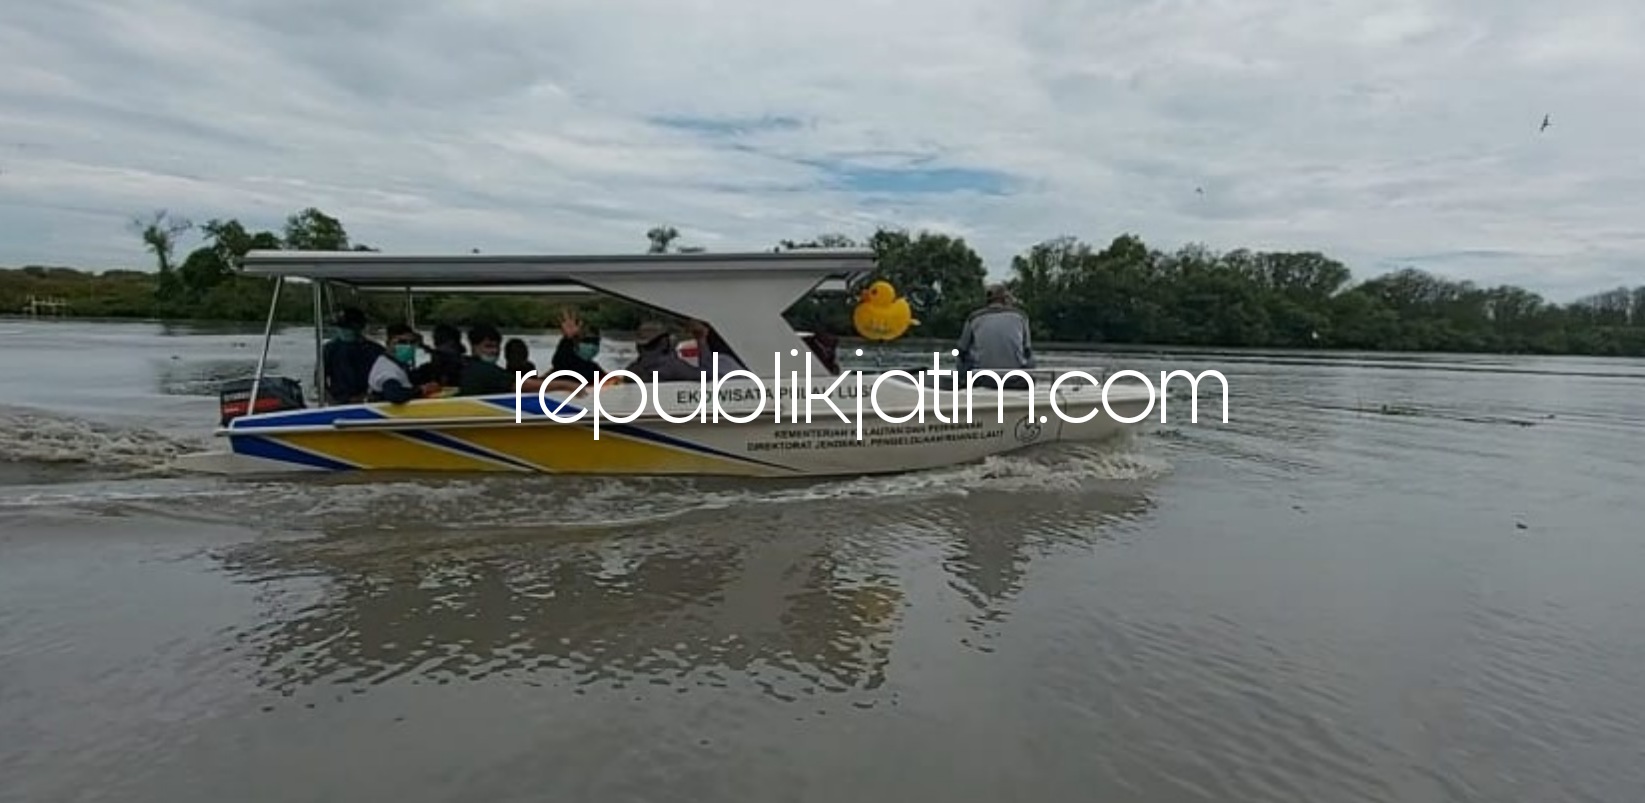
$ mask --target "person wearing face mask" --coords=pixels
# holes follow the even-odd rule
[[[412,381],[420,385],[432,382],[444,387],[455,388],[460,384],[462,370],[466,354],[459,331],[452,325],[441,323],[433,329],[433,348],[421,347],[429,356],[430,360],[412,371]]]
[[[465,361],[457,394],[461,396],[512,394],[516,392],[518,377],[498,364],[501,354],[502,336],[496,328],[487,324],[476,324],[470,328],[468,336],[471,354]],[[545,383],[541,375],[519,381],[518,388],[521,393],[536,394]],[[564,390],[577,391],[584,383],[561,379],[546,383],[549,390]]]
[[[367,322],[365,314],[355,306],[341,309],[334,322],[334,337],[323,346],[321,357],[325,384],[324,393],[327,403],[335,405],[359,403],[365,401],[369,391],[369,377],[377,360],[384,352],[383,347],[365,336],[364,332]]]
[[[387,328],[388,352],[378,357],[371,369],[368,382],[369,399],[375,401],[384,400],[396,404],[402,404],[413,399],[435,395],[439,390],[438,383],[428,382],[419,386],[414,384],[410,377],[416,358],[421,338],[415,330],[403,323],[397,323]]]
[[[514,391],[513,378],[498,364],[502,339],[500,332],[495,327],[483,323],[470,327],[468,337],[470,354],[464,362],[459,385],[458,395],[466,396],[508,393]]]
[[[551,360],[552,371],[572,371],[592,382],[597,374],[605,374],[605,369],[595,360],[600,348],[600,333],[596,328],[585,325],[569,310],[562,313],[560,326],[562,335]]]
[[[703,370],[681,358],[675,353],[673,336],[665,326],[659,322],[649,321],[641,324],[636,335],[636,345],[638,357],[625,368],[646,382],[700,381]]]

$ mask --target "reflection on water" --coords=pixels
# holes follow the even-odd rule
[[[749,676],[774,698],[879,687],[905,597],[899,582],[906,561],[936,554],[982,623],[1003,618],[1003,605],[1021,586],[1023,569],[1043,542],[1099,538],[1106,523],[1137,514],[1149,505],[1142,488],[1092,488],[1078,497],[1064,493],[984,491],[948,499],[910,517],[907,498],[812,499],[818,488],[800,486],[787,494],[700,507],[650,522],[541,524],[463,527],[464,504],[438,527],[393,520],[326,528],[320,537],[252,542],[219,552],[224,567],[244,583],[292,587],[297,600],[280,600],[278,616],[238,637],[261,655],[263,684],[282,691],[313,684],[372,685],[410,674],[439,683],[518,675],[557,685],[649,683],[673,687],[724,687],[728,673]]]

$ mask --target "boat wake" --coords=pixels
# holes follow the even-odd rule
[[[57,467],[80,466],[95,470],[102,475],[140,475],[164,472],[171,459],[179,454],[205,447],[205,440],[180,438],[142,427],[101,423],[78,418],[54,415],[37,411],[0,408],[0,463],[18,464],[7,474],[22,475],[31,464]]]
[[[755,488],[724,494],[723,504],[733,504],[889,498],[958,496],[1015,491],[1072,491],[1109,483],[1149,480],[1167,473],[1170,465],[1161,458],[1141,452],[1085,447],[1066,447],[1050,455],[1018,453],[990,457],[978,463],[914,473],[873,476],[815,483],[797,490],[767,490]]]
[[[134,432],[102,431],[88,424],[55,422],[64,432],[33,451],[57,460],[117,460],[126,468],[119,480],[15,484],[0,493],[0,509],[54,509],[220,523],[238,529],[248,526],[286,534],[350,531],[444,530],[474,532],[519,529],[554,531],[614,531],[683,517],[754,506],[934,499],[1027,492],[1079,493],[1154,479],[1171,470],[1162,457],[1130,447],[1070,445],[988,458],[982,462],[913,473],[830,479],[759,481],[698,477],[669,478],[490,475],[427,476],[313,475],[262,480],[165,476],[159,468],[186,443]]]

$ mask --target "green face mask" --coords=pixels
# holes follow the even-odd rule
[[[337,340],[344,342],[351,342],[358,339],[358,332],[349,329],[341,328],[334,329],[334,335]]]
[[[394,357],[398,362],[408,365],[412,364],[415,360],[417,350],[415,345],[406,343],[396,343],[393,348]]]
[[[599,352],[600,345],[598,341],[585,341],[577,344],[576,350],[579,357],[585,360],[592,360]]]
[[[499,355],[495,354],[479,354],[478,357],[481,361],[490,364],[494,364],[499,360]]]

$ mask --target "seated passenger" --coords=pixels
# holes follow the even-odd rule
[[[487,324],[476,324],[468,329],[469,354],[464,360],[460,378],[458,396],[485,395],[514,392],[513,377],[497,364],[502,340],[499,330]]]
[[[693,319],[689,324],[689,330],[697,342],[698,350],[697,362],[702,371],[709,372],[714,370],[714,355],[719,354],[719,372],[722,376],[735,370],[747,370],[743,364],[731,351],[728,344],[724,340],[710,325],[703,321]]]
[[[437,383],[429,382],[419,386],[413,384],[409,372],[413,366],[421,339],[417,332],[404,323],[396,323],[387,329],[389,351],[377,358],[370,372],[368,382],[368,401],[388,401],[395,404],[402,404],[413,399],[436,395],[441,388]]]
[[[837,338],[827,333],[813,333],[802,338],[810,348],[818,360],[827,370],[836,375],[841,374],[841,369],[837,359]]]
[[[644,382],[700,381],[703,373],[702,369],[680,358],[675,352],[673,337],[665,326],[659,322],[649,321],[640,325],[636,335],[637,358],[624,369],[636,375]]]
[[[419,385],[432,382],[448,388],[455,388],[460,384],[465,352],[458,329],[448,324],[438,324],[433,331],[433,348],[423,347],[430,357],[430,361],[416,368],[412,374],[413,381]]]
[[[596,328],[584,325],[573,313],[567,311],[562,315],[561,326],[562,336],[553,355],[551,366],[553,371],[572,371],[592,382],[597,373],[605,374],[605,369],[594,360],[600,350],[600,334]]]
[[[510,373],[535,371],[537,367],[530,361],[527,344],[521,338],[511,338],[505,343],[503,351],[506,371]]]
[[[1035,367],[1028,318],[1017,306],[1009,290],[1004,285],[996,284],[987,288],[987,305],[972,312],[965,322],[957,345],[960,356],[961,377],[980,370],[992,370],[1002,375],[1011,370],[1027,370]],[[1013,389],[1027,389],[1029,382],[1019,375],[1005,378],[1003,387]]]
[[[322,361],[325,384],[324,397],[329,405],[360,403],[366,401],[370,374],[377,359],[383,352],[382,346],[366,338],[363,332],[367,322],[363,311],[353,306],[341,309],[334,323],[335,336],[323,346]]]
[[[457,395],[466,396],[512,394],[516,391],[517,376],[497,364],[500,355],[502,338],[499,330],[487,324],[477,324],[469,330],[469,342],[472,355],[465,360]],[[518,386],[521,393],[535,394],[544,384],[543,377],[532,377],[522,380]],[[579,390],[584,384],[569,380],[556,380],[545,384],[550,390]]]
[[[1029,322],[1026,316],[1016,305],[1010,292],[1004,285],[996,284],[987,288],[987,305],[971,313],[965,322],[957,345],[963,367],[968,370],[987,369],[1001,371],[1034,368]]]

